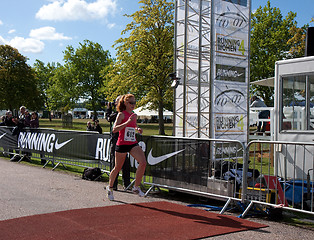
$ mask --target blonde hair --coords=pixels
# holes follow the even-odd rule
[[[126,110],[125,100],[126,102],[129,99],[133,97],[134,99],[134,95],[132,94],[125,94],[127,95],[123,95],[120,99],[117,105],[117,110],[118,112],[122,112],[122,111]]]

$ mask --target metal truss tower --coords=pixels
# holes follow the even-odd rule
[[[174,132],[176,136],[203,138],[223,138],[247,141],[247,117],[248,101],[249,53],[250,5],[250,0],[176,0],[175,27],[175,70],[180,83],[175,90],[174,113]]]

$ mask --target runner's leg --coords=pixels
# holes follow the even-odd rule
[[[143,176],[145,172],[146,164],[146,160],[145,155],[141,147],[139,146],[135,146],[135,147],[131,149],[130,154],[136,159],[139,164],[139,165],[136,172],[136,178],[134,186],[136,187],[140,186],[142,179]]]

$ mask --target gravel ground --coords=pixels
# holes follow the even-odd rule
[[[157,194],[151,194],[145,198],[141,198],[131,193],[120,191],[115,192],[115,198],[118,201],[110,201],[105,198],[105,193],[103,189],[104,182],[95,182],[83,180],[78,176],[58,171],[53,171],[22,163],[11,162],[6,158],[0,158],[0,167],[1,171],[0,178],[0,220],[4,220],[26,216],[75,209],[97,207],[133,203],[159,201],[168,201],[180,204],[187,204],[183,198],[174,200]],[[269,227],[252,231],[247,231],[218,236],[209,239],[226,239],[230,240],[237,239],[266,239],[279,240],[314,239],[314,230],[306,229],[293,226],[282,223],[256,218],[251,219],[247,218],[249,220],[265,224]]]

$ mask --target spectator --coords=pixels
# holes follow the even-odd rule
[[[12,135],[16,135],[18,136],[20,131],[25,127],[26,109],[26,107],[25,106],[21,106],[20,109],[20,114],[18,118],[13,118],[13,121],[15,124],[16,125],[12,131]],[[29,121],[30,123],[30,120]]]
[[[256,96],[253,96],[251,99],[251,103],[250,107],[267,107],[267,106],[264,101],[263,101]],[[257,132],[265,132],[268,121],[262,121],[264,120],[260,121],[259,122],[257,128]],[[258,117],[260,119],[268,119],[270,116],[270,111],[268,110],[263,110],[259,112]]]
[[[267,106],[264,101],[263,101],[259,98],[257,96],[253,96],[251,99],[251,103],[250,107],[267,107]]]
[[[16,124],[12,115],[12,112],[11,111],[7,111],[5,116],[3,116],[4,118],[3,122],[0,124],[3,126],[13,127],[17,125]],[[2,152],[4,152],[4,156],[9,156],[11,158],[15,155],[12,155],[13,151],[14,150],[9,148],[3,147],[4,151]]]
[[[26,114],[26,108],[25,106],[21,106],[20,109],[20,115],[19,115],[17,124],[20,130],[24,128],[25,124],[24,126],[26,116],[25,112]]]
[[[1,124],[1,125],[13,127],[14,126],[16,126],[16,122],[15,124],[12,114],[12,112],[11,111],[7,111],[5,116],[4,119],[3,124]]]
[[[27,109],[25,110],[25,114],[24,127],[30,127],[30,122],[32,117]]]
[[[36,112],[32,112],[31,117],[30,124],[30,128],[39,128],[39,124],[38,115]]]
[[[87,122],[86,131],[93,131],[94,130],[94,126],[92,125],[90,121]]]
[[[116,101],[113,103],[109,102],[107,105],[107,109],[106,110],[105,116],[108,122],[112,123],[112,121],[110,121],[110,117],[112,114],[116,114],[115,113],[114,109],[116,105]],[[118,99],[120,96],[117,97],[117,98]],[[112,127],[110,124],[110,128]]]
[[[99,121],[100,120],[96,119],[94,121],[95,125],[94,123],[94,131],[98,131],[101,135],[102,133],[102,129],[100,125],[99,126]]]
[[[24,128],[25,116],[26,108],[25,106],[21,106],[20,109],[20,114],[18,118],[13,118],[13,122],[14,122],[16,126],[14,127],[12,131],[12,135],[16,135],[18,139],[20,131]],[[20,153],[20,149],[16,148],[18,149],[15,149],[16,154],[12,157],[11,157],[10,161],[19,161],[21,158]],[[22,151],[21,154],[24,155],[23,158],[23,160],[29,161],[30,160],[27,155],[27,153]]]
[[[21,106],[20,109],[20,115],[18,121],[18,128],[17,137],[19,136],[19,132],[25,127],[29,127],[30,125],[30,120],[31,118],[29,113],[25,106]],[[25,151],[22,151],[21,154],[23,155],[21,159],[22,160],[30,162],[30,153]]]

